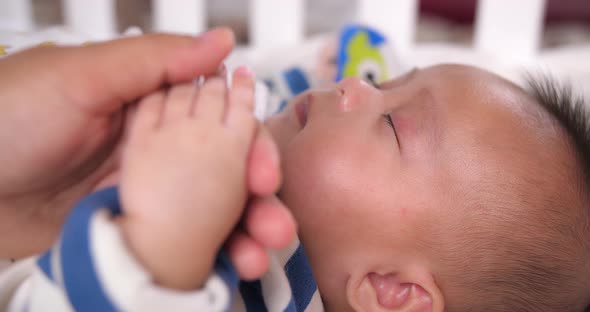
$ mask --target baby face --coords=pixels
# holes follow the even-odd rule
[[[464,229],[475,220],[472,203],[495,198],[498,185],[511,182],[514,177],[530,176],[555,156],[543,155],[530,159],[527,155],[538,155],[551,135],[538,130],[542,120],[532,117],[538,106],[514,85],[492,74],[470,67],[454,65],[444,65],[413,71],[376,88],[356,79],[346,79],[331,89],[310,91],[298,97],[279,115],[267,122],[281,150],[284,178],[280,196],[293,213],[299,225],[300,237],[313,268],[320,290],[325,297],[350,295],[350,283],[360,283],[371,272],[399,272],[421,268],[413,271],[417,280],[431,276],[433,281],[445,272],[438,251],[453,244]],[[517,200],[523,193],[516,188],[502,200]],[[416,286],[428,292],[428,287],[416,282]],[[447,282],[439,279],[438,287]],[[548,125],[546,132],[554,132]],[[501,212],[485,211],[490,214]]]

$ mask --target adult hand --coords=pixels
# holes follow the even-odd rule
[[[0,162],[3,166],[0,174],[0,258],[21,258],[41,252],[53,243],[70,208],[81,198],[96,188],[117,171],[119,149],[125,126],[125,104],[166,85],[189,81],[200,75],[212,74],[233,47],[233,35],[226,29],[216,29],[197,38],[168,35],[150,35],[123,39],[80,47],[62,47],[42,46],[18,53],[0,60],[0,132]],[[240,241],[229,246],[246,246],[238,255],[252,255],[259,260],[265,258],[260,249],[265,243],[250,237],[245,241],[260,248],[250,248]],[[261,175],[262,192],[253,192],[259,194],[277,187],[279,173],[275,171],[276,183],[263,182],[272,180]],[[269,159],[263,147],[256,153],[256,146],[269,146],[267,143],[254,143],[253,154],[252,163],[256,163],[256,159]],[[292,219],[283,219],[284,224],[293,224]],[[265,168],[264,163],[252,166]]]
[[[37,253],[47,248],[56,237],[65,216],[76,201],[91,191],[103,179],[115,170],[117,150],[124,127],[124,105],[166,84],[191,80],[198,75],[213,72],[232,48],[233,38],[229,30],[219,29],[197,38],[163,35],[152,35],[129,38],[83,47],[60,47],[42,46],[14,54],[0,61],[0,127],[0,163],[4,166],[0,173],[0,206],[4,215],[0,222],[0,228],[4,238],[0,244],[0,257],[18,258]]]
[[[287,247],[293,240],[296,234],[296,223],[290,212],[274,194],[278,191],[281,180],[278,148],[271,136],[264,126],[261,127],[251,149],[249,163],[247,171],[247,185],[253,195],[247,206],[240,225],[232,234],[226,244],[226,249],[238,273],[242,279],[248,280],[257,279],[268,270],[269,261],[267,250]]]

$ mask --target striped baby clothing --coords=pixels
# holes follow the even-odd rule
[[[125,246],[120,232],[111,218],[121,212],[116,188],[109,188],[90,195],[79,203],[72,211],[55,246],[38,258],[19,261],[0,274],[0,310],[5,311],[243,311],[294,311],[309,312],[324,311],[312,272],[304,251],[297,240],[288,248],[271,256],[270,269],[260,280],[252,282],[239,281],[238,276],[226,256],[220,252],[213,271],[202,289],[191,291],[176,291],[159,287],[151,281],[149,275],[133,257]]]

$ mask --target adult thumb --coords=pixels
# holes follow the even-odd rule
[[[118,111],[122,105],[159,88],[164,85],[189,81],[200,75],[207,75],[215,72],[223,60],[234,47],[234,35],[228,28],[216,28],[197,37],[165,34],[152,34],[75,47],[41,47],[24,52],[20,57],[30,66],[36,66],[30,61],[39,62],[37,69],[50,78],[43,81],[50,83],[70,101],[84,106],[94,112],[109,113]],[[40,54],[33,58],[22,57],[34,53]]]

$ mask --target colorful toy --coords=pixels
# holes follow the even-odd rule
[[[293,66],[266,76],[263,80],[268,90],[268,109],[272,112],[278,112],[284,108],[288,100],[311,87],[317,87],[327,83],[337,82],[346,77],[359,77],[375,85],[390,79],[401,72],[401,68],[396,61],[395,56],[385,37],[375,30],[365,26],[355,25],[347,25],[331,40],[327,40],[322,49],[312,70],[303,66]]]
[[[7,53],[7,51],[10,47],[11,46],[5,45],[0,44],[0,56],[6,55]]]
[[[355,25],[348,25],[340,33],[336,57],[337,73],[334,81],[339,81],[346,77],[359,77],[373,84],[378,84],[393,77],[392,68],[394,55],[388,44],[385,37],[375,30],[365,26]]]

